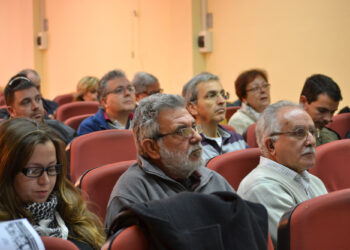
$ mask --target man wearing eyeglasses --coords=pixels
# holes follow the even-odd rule
[[[340,139],[339,135],[334,131],[326,127],[328,123],[332,122],[332,118],[335,112],[338,108],[339,103],[342,99],[340,88],[338,86],[330,77],[321,74],[317,74],[307,78],[301,93],[300,99],[300,103],[309,114],[313,120],[315,124],[316,128],[316,144],[317,146],[333,141]]]
[[[151,74],[144,72],[140,72],[136,73],[131,83],[135,88],[136,102],[140,102],[141,99],[153,94],[162,93],[163,91],[160,87],[160,86],[159,82],[157,78]]]
[[[67,144],[68,144],[73,140],[76,135],[75,130],[61,122],[54,120],[48,119],[44,119],[44,110],[42,102],[42,97],[35,84],[28,78],[23,74],[18,74],[11,78],[9,82],[6,86],[4,92],[5,99],[8,111],[11,117],[25,117],[37,120],[45,123],[49,127]]]
[[[204,193],[208,194],[217,191],[229,191],[234,192],[234,190],[222,176],[213,171],[203,167],[201,137],[197,131],[195,121],[186,109],[184,98],[178,95],[156,94],[142,99],[138,107],[136,108],[132,127],[138,152],[138,163],[132,166],[120,177],[111,194],[107,210],[105,225],[109,228],[115,216],[119,213],[123,206],[138,203],[166,198],[185,191]]]
[[[96,131],[111,129],[129,129],[135,106],[135,88],[128,80],[123,72],[119,70],[112,70],[103,76],[99,83],[98,90],[98,100],[101,106],[98,112],[82,121],[77,131],[78,135],[87,134]]]
[[[237,191],[240,196],[249,201],[260,203],[265,206],[268,211],[269,219],[269,232],[276,247],[277,235],[277,230],[280,219],[283,214],[296,205],[304,201],[323,194],[328,193],[322,181],[315,176],[309,174],[307,170],[313,166],[315,161],[315,133],[316,129],[312,120],[308,114],[302,107],[290,102],[285,101],[281,101],[267,107],[258,121],[256,127],[256,132],[258,144],[262,154],[259,165],[242,180]]]
[[[207,161],[214,157],[225,153],[243,149],[248,147],[242,136],[237,133],[230,131],[218,124],[225,119],[226,107],[226,101],[229,97],[228,93],[223,88],[217,76],[207,72],[203,72],[193,77],[183,88],[182,95],[185,97],[188,111],[195,117],[197,124],[201,131],[203,151],[203,158]]]

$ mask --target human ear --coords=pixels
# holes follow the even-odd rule
[[[195,103],[191,102],[187,104],[187,109],[192,116],[197,116],[198,114],[197,105]]]
[[[7,110],[10,115],[10,117],[14,117],[15,115],[14,108],[13,110],[12,106],[7,106]]]
[[[273,139],[271,138],[267,138],[264,140],[264,144],[266,148],[271,155],[274,155],[275,153],[275,145],[274,145],[275,143]]]
[[[299,100],[299,104],[301,104],[305,109],[305,105],[309,104],[308,103],[307,98],[303,95],[301,95]]]
[[[157,160],[155,159],[160,159],[159,148],[159,147],[156,141],[152,139],[146,138],[148,139],[144,139],[141,144],[142,146],[143,151],[152,159]]]

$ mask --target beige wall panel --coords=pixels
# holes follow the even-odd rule
[[[0,0],[0,86],[4,87],[12,76],[24,68],[33,67],[34,65],[34,57],[33,48],[34,44],[33,29],[32,0]]]
[[[306,78],[315,73],[322,73],[330,76],[338,83],[341,88],[344,99],[340,104],[340,108],[350,103],[350,85],[348,81],[350,77],[349,67],[350,63],[350,51],[349,47],[350,41],[350,2],[345,0],[330,1],[326,0],[292,1],[268,0],[261,1],[257,0],[248,1],[244,0],[208,0],[208,11],[213,13],[213,53],[207,56],[207,70],[219,75],[224,85],[233,95],[232,100],[236,98],[234,91],[234,81],[241,71],[257,67],[267,70],[272,87],[271,92],[273,102],[282,99],[297,101],[303,84]]]

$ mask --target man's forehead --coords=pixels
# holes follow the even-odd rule
[[[316,107],[319,108],[323,108],[327,109],[331,111],[334,111],[338,109],[339,101],[334,101],[328,94],[324,93],[318,95],[316,101],[310,103],[312,104]]]
[[[30,88],[26,89],[23,89],[15,91],[14,96],[14,100],[19,102],[25,98],[29,98],[34,97],[40,94],[35,86]]]
[[[116,88],[120,86],[126,86],[130,84],[129,80],[127,78],[123,77],[117,77],[115,78],[114,78],[108,81],[107,84],[110,89],[112,89]]]
[[[169,108],[170,109],[164,109],[160,111],[158,118],[159,126],[162,127],[176,127],[180,125],[187,125],[191,124],[195,121],[191,114],[188,112],[186,108],[177,108],[173,109]]]
[[[209,90],[216,89],[214,90],[218,89],[222,89],[222,86],[220,82],[216,80],[209,80],[211,81],[201,82],[197,85],[198,90],[199,89],[201,89],[209,91]]]
[[[312,120],[310,116],[304,109],[297,107],[285,107],[283,108],[282,108],[278,111],[279,121],[282,125],[295,125],[296,123],[296,121],[302,120],[305,124],[309,122],[309,123],[313,121]]]

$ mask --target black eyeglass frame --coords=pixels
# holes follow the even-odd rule
[[[45,170],[48,176],[56,176],[60,174],[62,170],[62,164],[56,164],[43,168],[45,167],[28,167],[21,170],[21,171],[26,177],[33,178],[38,178],[42,176]],[[39,175],[35,176],[31,175],[33,176],[28,175],[29,170],[31,170],[32,169],[41,169],[41,173],[40,171]],[[49,174],[49,170],[53,168],[55,168],[56,171],[55,174]]]

